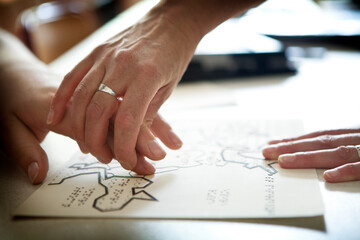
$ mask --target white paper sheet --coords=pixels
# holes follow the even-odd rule
[[[114,161],[108,165],[103,165],[90,155],[77,154],[55,174],[49,178],[40,188],[15,211],[15,216],[81,217],[157,218],[266,218],[314,216],[323,214],[323,207],[315,170],[311,169],[290,170],[280,169],[276,161],[262,160],[261,149],[269,139],[294,135],[301,133],[301,125],[298,121],[228,120],[218,121],[178,121],[173,124],[185,143],[181,150],[168,152],[166,159],[152,163],[156,168],[156,174],[149,176],[139,176],[124,170]]]

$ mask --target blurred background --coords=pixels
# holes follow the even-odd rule
[[[47,64],[59,56],[80,41],[86,37],[102,25],[140,0],[59,0],[55,1],[45,0],[0,0],[0,27],[18,36],[34,54]]]
[[[0,27],[18,36],[34,54],[46,63],[49,63],[97,29],[120,13],[141,0],[59,0],[55,1],[43,0],[0,0]],[[250,11],[242,17],[240,25],[245,26],[258,34],[280,41],[284,46],[302,43],[310,43],[322,46],[328,43],[339,46],[360,49],[360,0],[269,0],[261,7]],[[321,54],[317,48],[315,54]],[[256,48],[248,52],[256,52]],[[299,54],[296,48],[294,53]],[[304,51],[300,54],[309,54]]]

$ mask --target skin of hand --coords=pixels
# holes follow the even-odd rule
[[[277,159],[281,167],[293,169],[296,168],[329,168],[331,169],[324,172],[324,179],[329,182],[333,183],[360,180],[360,158],[357,150],[355,146],[360,144],[360,128],[349,129],[329,130],[316,132],[304,135],[299,137],[280,140],[270,141],[268,146],[263,149],[263,154],[266,159]]]
[[[62,121],[58,124],[49,128],[46,122],[47,113],[48,113],[51,100],[56,91],[58,83],[61,77],[50,72],[43,68],[36,68],[25,65],[18,65],[16,66],[10,66],[0,72],[1,79],[0,84],[1,93],[0,102],[0,116],[2,120],[0,125],[2,146],[7,154],[27,173],[31,182],[35,184],[40,183],[45,179],[48,168],[48,160],[45,151],[41,148],[40,144],[50,130],[72,138],[72,133],[70,125],[70,115],[66,114]],[[146,142],[143,137],[139,137],[137,145],[141,151],[137,149],[137,164],[133,169],[134,172],[145,175],[152,174],[156,171],[153,166],[145,160],[144,155],[151,156],[151,153],[142,142]],[[172,142],[168,137],[171,128],[160,116],[156,116],[151,127],[151,131],[165,143],[169,148],[176,149]],[[113,138],[109,135],[107,141],[113,149]]]
[[[65,77],[51,104],[48,120],[48,124],[54,126],[62,119],[68,102],[72,100],[72,106],[70,110],[71,123],[73,135],[82,151],[91,153],[103,162],[109,161],[112,157],[112,152],[106,141],[110,120],[114,120],[114,156],[126,169],[133,169],[137,164],[137,141],[139,134],[143,135],[148,148],[156,158],[161,158],[165,153],[147,129],[151,126],[160,107],[169,96],[181,78],[193,54],[198,43],[205,34],[227,19],[234,15],[242,12],[262,2],[258,0],[237,1],[209,0],[163,0],[135,25],[123,31],[96,48],[69,73]],[[101,82],[110,88],[124,100],[119,102],[115,97],[97,90]],[[172,140],[173,145],[178,147],[182,142],[170,131],[168,138]]]
[[[54,126],[50,126],[45,122],[50,108],[50,103],[56,91],[61,79],[61,76],[53,74],[47,67],[33,56],[18,40],[8,33],[0,29],[0,114],[1,146],[5,153],[21,167],[28,175],[31,182],[35,184],[40,183],[45,179],[48,169],[48,161],[47,156],[40,144],[50,130],[72,138],[73,138],[70,122],[70,115],[67,109],[61,122]],[[154,160],[160,160],[147,147],[148,134],[152,137],[157,137],[168,147],[172,149],[177,149],[180,145],[174,145],[173,140],[169,138],[170,132],[176,137],[171,128],[160,116],[156,115],[152,124],[140,134],[137,143],[137,163],[132,170],[137,173],[143,175],[153,174],[155,170],[153,166],[145,160],[144,156]],[[113,137],[109,133],[107,137],[107,142],[111,150],[113,149]],[[71,108],[71,102],[67,107]],[[112,127],[113,121],[109,126]]]

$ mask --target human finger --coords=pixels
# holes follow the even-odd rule
[[[149,85],[151,86],[133,84],[127,90],[122,102],[117,111],[114,124],[114,151],[115,157],[125,169],[132,170],[136,164],[137,159],[136,154],[136,149],[135,149],[138,136],[140,130],[140,126],[143,122],[147,108],[155,92],[156,85]]]
[[[109,130],[114,130],[114,116],[117,110],[122,104],[122,100],[121,96],[123,96],[126,89],[127,81],[120,81],[115,77],[119,75],[118,68],[110,70],[108,68],[101,77],[100,82],[98,80],[97,85],[92,86],[95,90],[87,106],[85,119],[81,120],[85,123],[84,141],[87,150],[95,156],[100,161],[104,163],[110,162],[114,156],[113,152],[106,140]],[[126,164],[122,159],[118,159],[120,163]],[[79,119],[78,126],[81,127],[81,122]],[[129,170],[132,168],[124,167]],[[113,137],[115,135],[111,133]]]
[[[172,149],[179,149],[182,145],[183,144],[181,140],[175,133],[172,129],[170,125],[159,115],[157,115],[154,119],[152,124],[151,127],[151,131],[168,147]]]
[[[162,105],[171,94],[176,84],[174,86],[174,83],[170,83],[162,87],[158,90],[157,91],[154,96],[151,100],[148,107],[144,118],[144,123],[150,120],[151,124],[153,120],[154,119],[158,116],[158,112],[160,108]]]
[[[155,170],[154,166],[150,163],[145,160],[144,156],[143,156],[139,154],[137,156],[137,160],[136,164],[132,170],[134,172],[140,175],[149,175],[154,174]]]
[[[7,137],[2,141],[4,142],[6,151],[10,156],[14,160],[15,160],[20,167],[28,176],[32,184],[38,184],[42,182],[45,178],[47,174],[48,168],[48,161],[47,156],[45,152],[41,147],[39,141],[32,131],[27,127],[18,119],[16,117],[12,117],[9,121],[8,128],[4,129],[3,133],[2,138]]]
[[[119,102],[116,97],[104,92],[98,91],[94,96],[90,102],[87,111],[86,115],[85,132],[85,144],[90,153],[96,157],[100,162],[105,163],[109,163],[113,157],[113,153],[109,146],[107,142],[107,138],[109,130],[110,119],[116,111]]]
[[[68,101],[71,99],[76,88],[80,82],[92,67],[94,62],[92,58],[89,56],[77,64],[64,78],[54,96],[51,102],[49,112],[47,118],[47,124],[52,125],[59,123],[62,119],[64,115]]]
[[[74,92],[72,104],[70,108],[71,122],[71,126],[74,139],[76,140],[82,152],[86,153],[89,152],[85,144],[85,130],[86,114],[88,106],[103,78],[105,73],[104,67],[100,65],[93,67],[86,75],[76,88],[75,92]]]
[[[349,163],[339,167],[329,170],[325,171],[323,176],[326,181],[331,183],[342,182],[360,180],[360,162],[355,162],[357,163]]]
[[[284,154],[279,156],[278,161],[280,166],[284,168],[332,168],[340,166],[349,163],[359,162],[359,157],[357,149],[353,146],[341,146],[333,149],[320,150],[305,152],[301,152],[290,154]]]
[[[137,152],[153,160],[158,160],[163,159],[166,155],[166,153],[160,145],[148,127],[144,124],[141,126],[136,146],[136,148]]]
[[[297,152],[310,151],[325,149],[329,149],[345,145],[355,145],[360,143],[360,133],[350,133],[352,134],[329,135],[324,135],[312,138],[298,140],[287,142],[283,142],[276,144],[269,145],[263,148],[263,154],[266,159],[277,159],[280,155],[288,153],[293,153]]]
[[[283,142],[288,142],[300,140],[310,138],[314,138],[319,136],[328,135],[336,135],[352,133],[360,133],[360,129],[358,128],[348,128],[346,129],[327,130],[325,130],[319,131],[307,134],[292,138],[288,138],[276,140],[272,140],[267,143],[270,144],[275,144]]]

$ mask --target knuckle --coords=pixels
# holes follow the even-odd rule
[[[134,55],[133,51],[129,50],[125,50],[123,49],[119,51],[117,51],[114,55],[114,57],[115,61],[120,62],[128,62],[132,60],[134,56]]]
[[[91,54],[95,56],[99,56],[98,55],[103,53],[107,48],[107,44],[105,43],[103,43],[94,48]]]
[[[116,66],[127,66],[131,65],[133,67],[137,65],[133,64],[137,62],[134,59],[134,55],[133,51],[126,49],[120,49],[122,50],[114,51],[108,51],[105,57],[106,57],[115,63]]]
[[[122,127],[123,128],[132,129],[137,126],[138,122],[139,122],[139,118],[136,113],[135,113],[131,111],[126,111],[128,112],[123,113],[116,117],[115,121],[117,125]]]
[[[70,82],[72,78],[73,74],[73,70],[71,71],[64,76],[63,82]]]
[[[74,96],[75,100],[77,98],[83,99],[82,98],[89,95],[89,91],[88,87],[84,84],[80,83],[74,92]]]
[[[92,119],[96,119],[100,118],[103,114],[104,110],[104,106],[98,102],[96,101],[91,101],[88,107],[87,112],[87,117],[91,118]]]
[[[347,161],[352,159],[352,154],[350,148],[345,146],[341,146],[336,148],[335,152],[339,158]]]
[[[335,146],[333,146],[334,141],[334,137],[330,135],[322,135],[324,136],[319,136],[318,139],[319,143],[324,147],[327,148],[331,148]]]

